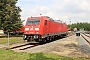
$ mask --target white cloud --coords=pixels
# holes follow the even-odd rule
[[[55,19],[61,19],[67,22],[68,23],[71,21],[68,19],[71,19],[72,23],[77,22],[75,21],[86,22],[84,21],[89,22],[90,22],[89,18],[90,19],[89,15],[90,16],[89,12],[90,14],[90,0],[18,0],[18,4],[16,5],[19,5],[23,11],[22,10],[21,16],[22,14],[22,19],[25,19],[30,16],[39,16],[39,13],[43,14],[41,15],[46,15],[51,17]]]
[[[35,6],[35,8],[31,10],[33,13],[38,13],[39,15],[39,13],[43,14],[44,12],[44,14],[48,12],[49,10],[49,8],[45,6]]]
[[[81,2],[80,7],[84,10],[89,7],[89,5],[88,1],[85,0]]]

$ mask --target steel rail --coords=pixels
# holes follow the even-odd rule
[[[84,41],[88,42],[89,46],[90,44],[90,43],[81,33],[81,36],[86,40]],[[85,36],[87,35],[85,34],[84,34]]]
[[[89,36],[84,33],[83,32],[84,35],[90,38],[90,36]]]
[[[28,44],[24,44],[12,47],[9,49],[13,49],[19,48],[21,49],[18,50],[25,50],[26,49],[35,47],[41,45],[38,43],[26,43]],[[32,45],[33,46],[28,46],[28,45]],[[23,47],[24,48],[21,48],[19,47]],[[27,46],[29,47],[24,47],[26,46]]]

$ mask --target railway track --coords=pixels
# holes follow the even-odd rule
[[[10,49],[15,50],[15,49],[20,50],[24,50],[35,47],[41,45],[40,43],[25,43],[27,44],[23,44],[15,46],[11,46]]]
[[[84,33],[83,34],[82,32],[81,37],[83,37],[86,42],[90,45],[90,36]]]
[[[88,34],[83,33],[84,35],[90,38],[90,35]]]
[[[14,45],[10,46],[10,49],[14,50],[15,49],[20,50],[24,50],[32,48],[38,46],[48,43],[50,42],[43,43],[35,42],[34,43],[32,42],[27,43],[29,42],[21,44],[18,45],[16,44],[13,46]],[[58,40],[59,39],[55,39],[54,41]],[[61,39],[63,38],[58,38]]]
[[[25,43],[16,45],[18,44],[16,44],[13,46],[14,45],[10,46],[10,49],[15,50],[15,49],[20,50],[24,50],[32,48],[38,46],[48,43],[50,42],[43,43],[42,41],[42,43],[36,42],[29,42]],[[55,39],[55,41],[57,40],[59,39]],[[60,37],[60,39],[61,39],[61,38]]]

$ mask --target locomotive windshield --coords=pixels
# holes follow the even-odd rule
[[[40,24],[40,20],[28,20],[27,23],[27,25],[29,25],[36,24],[34,25]]]

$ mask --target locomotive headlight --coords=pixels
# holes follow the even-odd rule
[[[28,34],[28,32],[25,33]]]
[[[29,28],[25,28],[25,31],[29,30]]]
[[[39,30],[39,28],[35,28],[35,30]]]
[[[35,33],[38,34],[38,32]]]

